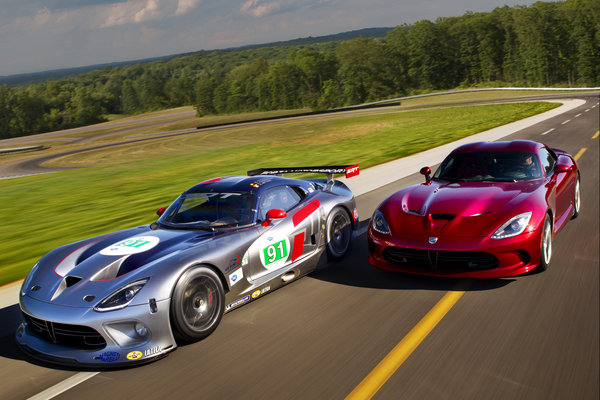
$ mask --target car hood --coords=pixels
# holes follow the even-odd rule
[[[380,206],[395,237],[424,236],[489,236],[507,219],[523,211],[518,211],[543,185],[543,180],[536,181],[514,182],[459,182],[451,183],[434,181],[430,184],[419,184],[400,191],[390,197]]]
[[[40,260],[37,268],[26,281],[28,287],[24,289],[29,296],[38,300],[58,305],[89,307],[130,282],[143,278],[151,277],[148,269],[155,264],[215,237],[225,235],[226,233],[163,229],[152,229],[146,226],[126,230],[69,245],[55,250]]]

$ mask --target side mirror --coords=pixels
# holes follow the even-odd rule
[[[166,207],[160,207],[157,211],[156,213],[159,217],[163,215],[166,210]]]
[[[554,167],[554,172],[555,174],[568,172],[571,170],[571,166],[570,165],[560,164],[556,164]]]
[[[420,173],[425,176],[426,180],[425,184],[429,185],[430,183],[431,185],[431,179],[430,175],[431,171],[431,168],[426,166],[420,169]]]
[[[262,226],[269,226],[272,220],[277,219],[286,218],[287,214],[284,210],[280,209],[272,209],[267,212],[265,221],[262,224]]]

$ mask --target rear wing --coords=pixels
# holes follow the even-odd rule
[[[337,166],[295,167],[287,168],[262,168],[251,170],[247,172],[247,176],[266,175],[274,175],[281,176],[287,173],[323,173],[327,175],[328,185],[333,183],[333,174],[345,174],[346,178],[348,178],[359,175],[359,164],[355,165]]]

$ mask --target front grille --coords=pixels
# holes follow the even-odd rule
[[[57,323],[36,318],[24,313],[24,317],[32,333],[46,341],[53,343],[70,347],[85,349],[100,349],[106,346],[106,340],[94,329],[86,326]]]
[[[383,250],[383,256],[385,260],[393,264],[420,268],[435,269],[449,269],[472,270],[489,269],[497,267],[499,264],[497,259],[493,255],[483,252],[441,251],[399,248],[395,247],[389,247]]]

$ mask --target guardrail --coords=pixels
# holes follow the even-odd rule
[[[15,152],[28,151],[33,151],[42,150],[48,147],[41,145],[35,145],[33,146],[28,146],[24,147],[12,148],[0,149],[0,154],[6,154]]]

